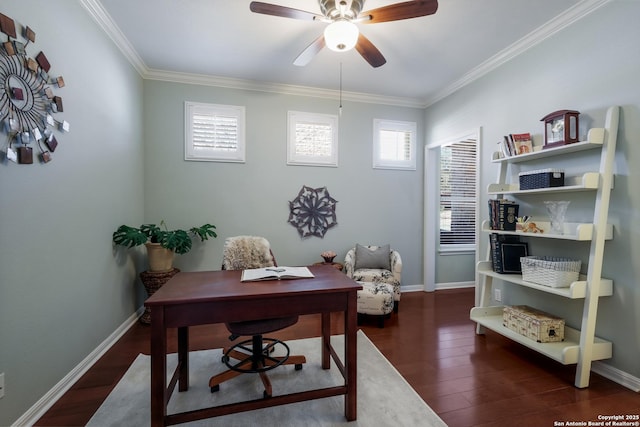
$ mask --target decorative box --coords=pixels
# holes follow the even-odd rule
[[[541,343],[564,341],[564,333],[565,321],[562,319],[539,310],[534,309],[524,305],[519,306],[505,306],[503,310],[503,326],[520,334],[526,337]]]
[[[525,190],[541,188],[556,187],[564,186],[564,171],[560,169],[542,169],[540,170],[528,171],[519,173],[519,178],[520,190]]]

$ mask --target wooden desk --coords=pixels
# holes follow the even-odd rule
[[[151,426],[170,425],[232,413],[345,394],[345,416],[348,422],[357,419],[356,389],[357,357],[357,318],[356,305],[357,291],[362,287],[334,268],[325,266],[310,266],[316,278],[275,281],[240,282],[240,271],[179,272],[144,303],[151,311]],[[167,404],[177,383],[179,391],[188,390],[188,356],[189,340],[188,327],[203,324],[262,319],[273,317],[322,313],[322,369],[329,369],[331,356],[344,378],[344,385],[283,395],[168,415]],[[345,350],[344,364],[338,357],[330,342],[330,312],[344,312]],[[168,384],[166,371],[167,332],[169,328],[178,328],[178,365]]]

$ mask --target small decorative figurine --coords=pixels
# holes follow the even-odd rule
[[[517,217],[517,228],[523,232],[540,233],[544,233],[544,230],[538,227],[535,222],[530,221],[531,218],[527,216]]]

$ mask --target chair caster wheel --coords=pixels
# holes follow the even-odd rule
[[[220,385],[215,385],[210,388],[211,393],[218,392],[220,389]]]
[[[295,370],[297,371],[302,370],[303,366],[302,364],[295,364]]]
[[[273,397],[269,394],[268,394],[266,390],[264,391],[263,392],[263,398],[270,398]]]

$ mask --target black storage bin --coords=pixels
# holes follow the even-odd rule
[[[538,170],[519,173],[519,180],[520,190],[527,190],[540,188],[557,187],[564,186],[564,171],[560,169],[541,169],[543,170]]]

